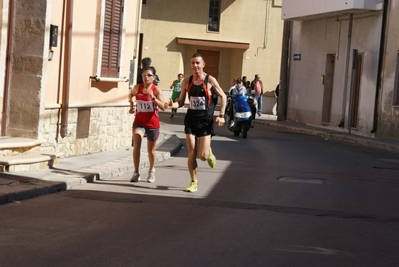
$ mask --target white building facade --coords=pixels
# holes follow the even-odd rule
[[[291,0],[283,0],[282,19],[292,21],[290,41],[288,78],[286,116],[287,120],[315,126],[335,128],[361,135],[392,139],[399,139],[399,94],[398,55],[399,45],[397,33],[399,24],[396,17],[399,7],[399,0],[354,0],[350,1],[308,0],[299,1]]]

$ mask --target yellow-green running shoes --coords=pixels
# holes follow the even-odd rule
[[[198,188],[198,185],[196,181],[192,181],[188,187],[187,187],[185,191],[188,192],[196,192]]]
[[[208,165],[212,168],[214,168],[216,164],[216,157],[213,155],[211,147],[210,146],[209,154],[209,158],[207,159]]]

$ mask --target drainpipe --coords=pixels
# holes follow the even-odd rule
[[[7,37],[6,60],[5,70],[4,87],[4,96],[2,117],[1,124],[1,136],[5,136],[6,132],[6,124],[8,105],[8,91],[10,80],[11,60],[11,50],[13,33],[12,32],[14,24],[13,18],[14,10],[14,0],[10,0],[9,3],[8,20]]]
[[[61,115],[61,127],[60,134],[62,138],[66,137],[68,134],[68,119],[69,101],[70,79],[71,54],[72,34],[73,10],[73,0],[66,0],[66,19],[65,26],[66,24],[65,31],[65,45],[64,54],[63,75],[62,92]]]
[[[141,26],[141,21],[142,5],[142,1],[138,1],[137,4],[137,17],[138,19],[136,27],[136,37],[135,50],[134,59],[136,59],[139,51],[140,30]]]
[[[281,55],[280,78],[280,88],[279,95],[277,100],[278,104],[277,121],[285,121],[287,117],[287,102],[289,86],[289,78],[290,56],[290,50],[291,34],[292,22],[285,20],[283,28],[282,51]]]
[[[341,117],[341,121],[338,127],[344,128],[345,124],[345,116],[347,92],[348,80],[349,65],[350,51],[351,45],[352,29],[353,19],[353,15],[351,12],[350,16],[348,30],[347,50],[346,60],[345,69],[345,75],[344,84],[343,95],[342,110]]]
[[[131,65],[131,70],[130,70],[133,74],[128,78],[132,78],[129,81],[129,95],[131,89],[135,83],[137,79],[137,75],[136,71],[137,69],[136,65],[140,67],[140,63],[138,59],[140,43],[140,33],[141,21],[142,5],[142,1],[137,1],[137,16],[136,35],[135,46],[133,58],[132,58],[131,62],[133,62]],[[135,76],[134,74],[136,74],[136,78]],[[133,69],[132,66],[132,65],[133,65]]]
[[[271,3],[272,2],[266,2],[265,22],[264,26],[264,30],[263,45],[262,47],[257,47],[256,54],[253,55],[256,57],[257,57],[259,53],[259,49],[265,50],[267,47],[268,31],[269,19],[269,15],[270,11],[269,6]]]
[[[376,133],[377,131],[378,120],[379,98],[381,87],[381,83],[383,72],[383,63],[385,51],[386,28],[387,20],[388,8],[389,0],[384,0],[383,5],[383,12],[381,28],[380,46],[379,57],[377,74],[376,85],[376,89],[374,106],[373,127],[370,133]]]

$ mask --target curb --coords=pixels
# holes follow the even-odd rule
[[[13,175],[8,175],[6,176],[11,179],[3,178],[3,181],[8,180],[10,181],[7,192],[0,195],[0,204],[4,204],[18,201],[35,197],[46,194],[56,193],[67,189],[65,182],[49,181],[42,181],[35,178],[25,177]]]
[[[54,193],[71,189],[75,186],[96,181],[97,180],[106,179],[120,176],[133,171],[134,169],[131,155],[113,159],[103,164],[83,167],[72,170],[66,170],[54,168],[52,172],[38,176],[41,178],[27,177],[31,174],[27,173],[23,177],[21,173],[15,174],[4,174],[0,176],[2,184],[1,183],[3,193],[0,193],[0,204],[5,204],[35,197],[46,194]],[[166,160],[177,153],[182,147],[181,140],[175,135],[162,133],[162,138],[156,147],[157,157],[154,162],[161,162]],[[141,152],[140,169],[148,167],[149,163],[148,161],[146,147],[144,147]]]
[[[287,125],[283,123],[272,121],[266,121],[254,120],[255,123],[292,132],[300,133],[304,134],[317,136],[322,137],[328,139],[351,142],[352,143],[363,145],[371,147],[384,149],[389,150],[399,150],[399,144],[395,144],[388,142],[390,141],[385,142],[381,140],[371,137],[367,137],[356,135],[350,135],[346,132],[335,131],[327,129],[320,129],[320,130],[306,126],[300,127]]]
[[[93,182],[97,180],[106,179],[117,177],[134,171],[134,167],[132,163],[132,156],[128,156],[115,159],[104,164],[81,168],[70,172],[61,174],[61,177],[54,174],[50,174],[43,179],[53,181],[63,179],[66,184],[67,191],[77,185]],[[163,134],[162,140],[158,143],[156,148],[157,156],[154,163],[165,161],[178,152],[182,147],[181,141],[175,134]],[[149,161],[148,161],[146,148],[142,148],[139,169],[145,168],[149,166]],[[65,177],[65,175],[69,175],[69,177]]]

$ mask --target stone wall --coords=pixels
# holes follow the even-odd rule
[[[73,108],[69,109],[68,128],[68,134],[66,138],[61,138],[59,133],[61,116],[59,108],[50,109],[46,109],[43,118],[43,127],[41,131],[41,138],[48,142],[42,145],[42,150],[57,152],[62,152],[64,157],[76,155],[82,155],[122,148],[127,148],[131,146],[131,125],[135,116],[128,113],[129,107],[90,107],[89,130],[87,138],[77,138],[78,118],[79,108]]]
[[[14,12],[13,17],[14,23],[12,31],[9,38],[11,48],[9,82],[8,89],[7,124],[8,122],[6,135],[13,136],[33,138],[37,138],[39,134],[38,131],[40,120],[40,111],[43,105],[43,85],[45,74],[45,67],[43,55],[44,47],[46,47],[43,36],[45,36],[46,26],[47,0],[28,1],[22,0],[16,0],[14,3]]]

